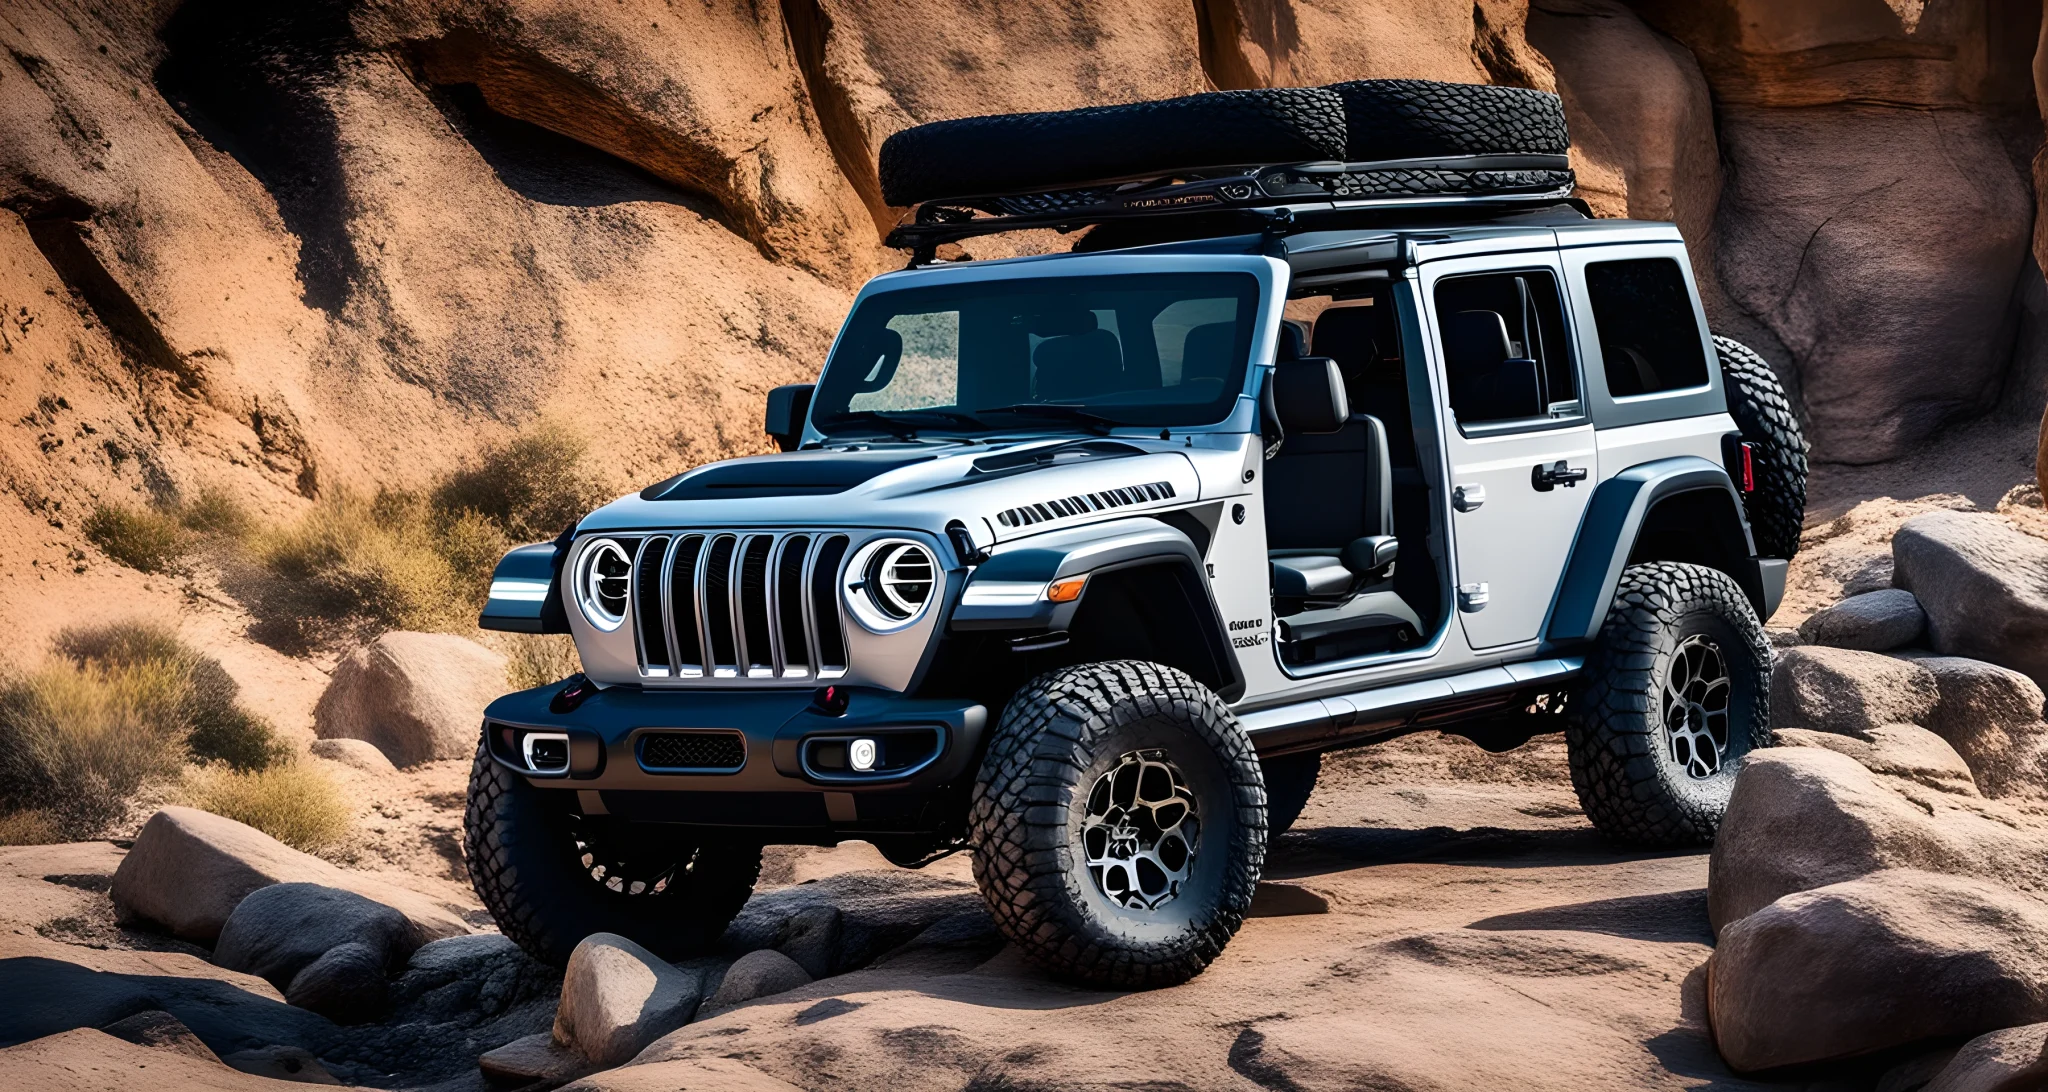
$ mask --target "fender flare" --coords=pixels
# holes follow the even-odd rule
[[[1154,517],[1136,516],[1037,535],[999,545],[972,571],[946,623],[953,632],[1011,631],[1029,634],[1065,630],[1089,595],[1087,586],[1078,600],[1054,604],[1045,598],[1046,585],[1071,576],[1098,576],[1146,566],[1165,566],[1174,571],[1201,627],[1203,639],[1224,680],[1218,694],[1241,693],[1245,682],[1206,577],[1202,553],[1185,532]]]
[[[1737,524],[1746,561],[1732,574],[1752,602],[1760,618],[1769,618],[1783,594],[1784,562],[1759,561],[1738,492],[1724,467],[1697,456],[1678,456],[1637,464],[1600,483],[1588,504],[1551,610],[1546,636],[1550,642],[1573,643],[1594,640],[1603,625],[1622,571],[1628,564],[1647,516],[1658,502],[1677,495],[1700,490],[1717,490],[1726,494]]]

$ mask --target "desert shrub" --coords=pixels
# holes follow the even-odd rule
[[[49,812],[39,809],[27,809],[0,815],[0,846],[17,846],[50,844],[65,841],[64,836],[53,816]]]
[[[83,527],[87,538],[111,559],[139,571],[154,573],[167,571],[191,548],[192,538],[174,513],[155,508],[136,508],[115,503],[101,505],[89,515]]]
[[[559,426],[545,425],[506,443],[487,448],[476,461],[449,475],[433,492],[434,507],[445,513],[474,512],[495,524],[516,542],[553,540],[571,523],[605,500],[606,484],[585,463],[587,444]]]
[[[508,684],[515,690],[522,690],[557,682],[581,670],[582,666],[573,639],[566,635],[518,635],[510,638],[504,651],[508,659]]]
[[[97,837],[126,816],[130,798],[145,785],[174,778],[186,760],[189,723],[182,710],[191,686],[176,666],[155,662],[121,666],[84,665],[59,657],[35,671],[0,680],[0,813],[41,812],[46,829],[69,841]]]
[[[185,687],[177,712],[187,726],[187,748],[192,758],[201,761],[221,761],[239,769],[261,769],[289,757],[290,747],[277,738],[271,724],[239,705],[239,686],[218,661],[187,646],[169,627],[143,622],[121,622],[97,626],[69,628],[57,635],[53,650],[81,667],[95,667],[105,670],[162,666],[180,676]]]
[[[461,631],[474,625],[474,605],[466,594],[468,586],[443,552],[441,539],[422,507],[395,493],[367,499],[347,491],[327,496],[294,525],[258,537],[255,550],[261,573],[252,590],[253,606],[272,637],[304,647],[334,638],[392,629]]]
[[[291,761],[260,770],[240,771],[217,766],[193,769],[176,795],[178,802],[238,821],[264,832],[286,844],[305,851],[316,851],[339,843],[350,830],[350,809],[332,780],[310,763]]]
[[[232,491],[217,485],[209,485],[201,488],[197,496],[180,507],[176,513],[183,527],[198,533],[232,539],[244,538],[254,530],[255,520],[241,500]]]

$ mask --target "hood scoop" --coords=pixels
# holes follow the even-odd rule
[[[816,450],[750,457],[714,464],[683,474],[643,490],[641,499],[667,501],[827,495],[844,492],[881,475],[938,457],[935,453],[894,450],[842,451]]]
[[[1118,457],[1146,454],[1145,449],[1126,443],[1109,440],[1088,440],[998,453],[976,459],[972,465],[974,475],[999,475],[1093,459]]]

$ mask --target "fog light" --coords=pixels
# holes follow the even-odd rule
[[[876,741],[869,739],[856,739],[851,742],[849,750],[849,761],[852,769],[862,772],[872,771],[876,765],[878,751]]]

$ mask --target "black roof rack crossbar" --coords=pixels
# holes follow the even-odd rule
[[[1271,215],[1285,208],[1297,214],[1375,208],[1416,208],[1450,206],[1488,208],[1556,202],[1571,195],[1575,180],[1566,155],[1476,155],[1354,162],[1318,162],[1217,167],[1087,183],[1057,190],[994,194],[932,200],[917,204],[885,240],[888,246],[914,250],[913,264],[927,261],[938,244],[1004,232],[1040,228],[1070,231],[1102,223],[1194,213],[1243,212]]]

